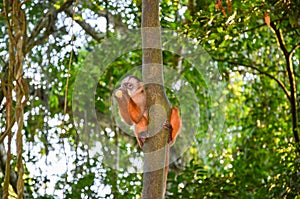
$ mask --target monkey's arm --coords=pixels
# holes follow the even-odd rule
[[[178,135],[180,131],[181,125],[182,125],[180,116],[179,111],[177,107],[173,107],[171,110],[170,123],[172,128],[171,137],[170,145],[173,145],[175,142]]]
[[[130,99],[130,98],[127,92],[123,90],[119,89],[114,93],[114,95],[118,103],[119,111],[121,116],[125,122],[129,125],[133,125],[133,121],[131,119],[128,108],[130,106],[128,106]]]
[[[142,86],[140,86],[131,98],[130,98],[128,107],[131,119],[136,124],[140,122],[147,113],[146,96],[144,90]],[[147,117],[143,119],[148,119]]]
[[[135,122],[133,123],[137,123],[135,124],[139,123],[143,116],[143,113],[140,107],[131,99],[130,98],[128,106],[128,110],[130,115],[131,120]]]

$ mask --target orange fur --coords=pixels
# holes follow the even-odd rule
[[[177,107],[173,107],[171,110],[170,123],[172,127],[171,139],[171,143],[169,144],[173,145],[174,144],[179,133],[181,128],[181,124],[182,125],[180,116],[179,111]]]

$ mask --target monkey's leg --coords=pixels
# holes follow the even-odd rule
[[[148,122],[146,117],[142,117],[139,122],[135,125],[135,129],[134,130],[136,138],[140,147],[142,148],[145,141],[148,136]]]
[[[138,143],[140,147],[141,148],[142,148],[147,137],[147,132],[143,132],[139,133],[139,134],[137,138]]]

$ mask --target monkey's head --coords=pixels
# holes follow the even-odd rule
[[[131,75],[126,77],[122,80],[120,89],[127,91],[128,95],[132,97],[136,92],[139,89],[143,86],[143,82],[138,78],[135,76],[131,76]]]

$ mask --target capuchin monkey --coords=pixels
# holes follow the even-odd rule
[[[114,93],[114,97],[115,97],[118,103],[119,109],[120,114],[124,121],[129,125],[134,125],[134,130],[135,136],[140,147],[142,148],[145,141],[145,135],[147,131],[148,121],[148,109],[146,99],[146,93],[144,90],[144,83],[135,76],[127,76],[122,80],[120,88],[116,89]],[[170,130],[169,140],[168,142],[171,146],[175,143],[177,135],[178,135],[181,127],[181,120],[178,108],[174,107],[171,109],[170,122],[166,121],[163,126]]]

